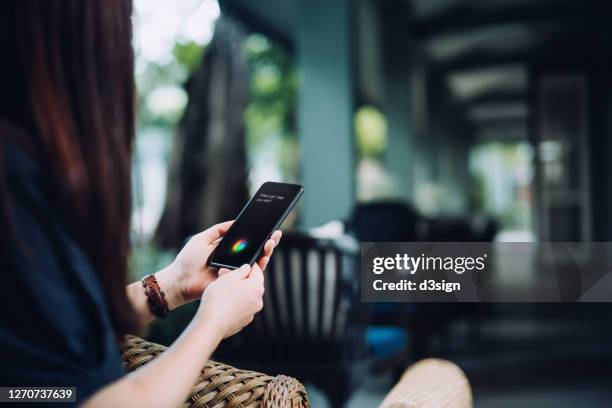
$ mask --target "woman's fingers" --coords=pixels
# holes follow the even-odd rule
[[[230,272],[231,277],[240,280],[244,279],[248,277],[251,271],[251,267],[249,264],[245,264],[240,267]]]
[[[261,257],[257,262],[258,265],[262,271],[265,270],[266,267],[273,252],[275,246],[275,242],[271,239],[265,243],[263,253]]]
[[[229,221],[223,222],[215,225],[204,231],[203,233],[207,238],[210,243],[214,242],[223,236],[228,230],[231,226],[235,220],[231,220]]]
[[[276,230],[271,236],[265,244],[262,256],[257,263],[262,271],[264,271],[275,248],[278,244],[282,236],[282,232],[280,230]]]
[[[220,277],[226,275],[230,275],[234,278],[238,279],[242,279],[246,278],[249,274],[251,268],[248,264],[244,264],[239,268],[232,270],[231,270],[227,268],[220,268],[218,272],[218,276]]]
[[[255,263],[251,269],[249,275],[249,279],[251,279],[257,283],[263,285],[264,281],[264,276],[262,270],[259,265],[259,264]]]
[[[274,249],[275,245],[275,241],[274,241],[270,239],[270,240],[267,241],[264,246],[263,256],[267,256],[269,257],[272,253]]]
[[[270,239],[274,241],[275,242],[275,246],[277,246],[282,236],[282,232],[281,230],[277,230],[271,235]]]
[[[259,267],[263,272],[267,266],[268,263],[270,258],[266,256],[261,257],[257,263]]]
[[[280,230],[276,230],[271,236],[266,242],[264,246],[264,251],[263,255],[270,257],[274,249],[279,243],[282,236],[282,232]]]

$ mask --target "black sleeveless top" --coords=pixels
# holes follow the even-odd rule
[[[80,403],[97,390],[124,375],[108,309],[99,280],[86,256],[67,234],[64,220],[50,204],[48,171],[19,143],[29,136],[6,122],[0,121],[0,208],[7,208],[11,218],[0,217],[0,386],[69,386],[77,388],[77,399]]]

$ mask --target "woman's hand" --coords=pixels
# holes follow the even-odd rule
[[[216,225],[192,237],[178,255],[175,260],[170,266],[156,274],[159,284],[166,293],[170,308],[172,309],[191,301],[200,299],[205,289],[217,278],[218,269],[207,265],[208,259],[220,240],[230,227],[234,221],[228,221]],[[257,263],[260,272],[265,270],[274,249],[279,242],[282,235],[281,231],[275,231],[265,244],[262,256]]]
[[[188,302],[201,298],[206,288],[224,271],[208,266],[208,259],[220,240],[232,225],[233,221],[228,221],[214,226],[192,237],[178,255],[172,264],[155,274],[158,283],[164,294],[170,310],[174,309]],[[135,282],[127,286],[127,294],[140,319],[140,324],[145,325],[154,319],[140,282]],[[281,231],[275,231],[265,244],[262,256],[256,264],[258,270],[262,272],[266,267],[275,247],[279,242],[282,235]]]
[[[144,367],[100,390],[86,402],[85,406],[91,408],[134,405],[134,401],[143,406],[178,406],[184,400],[201,369],[223,338],[233,335],[251,322],[255,314],[263,307],[264,277],[262,270],[266,267],[270,256],[281,237],[280,231],[276,231],[265,245],[263,257],[252,267],[245,265],[235,270],[211,268],[207,266],[208,259],[219,240],[228,230],[233,222],[226,222],[214,226],[192,238],[169,267],[155,274],[160,286],[164,291],[171,310],[181,304],[201,297],[202,301],[194,318],[182,334],[167,351]],[[144,324],[153,319],[142,285],[137,281],[127,287],[128,295]]]
[[[192,321],[177,340],[166,351],[143,367],[101,389],[85,402],[85,408],[103,408],[111,406],[146,406],[165,407],[178,406],[185,400],[193,384],[201,373],[202,368],[222,339],[236,333],[253,320],[253,315],[263,307],[262,297],[264,292],[264,276],[258,263],[251,267],[247,265],[232,271],[221,269],[218,278],[205,289],[198,312]]]
[[[261,269],[257,263],[252,267],[247,264],[236,270],[220,269],[218,278],[207,287],[203,295],[201,304],[194,320],[204,322],[215,329],[216,333],[222,338],[226,338],[240,331],[253,320],[254,315],[263,308],[264,277]]]

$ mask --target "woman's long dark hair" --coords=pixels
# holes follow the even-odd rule
[[[4,114],[31,132],[52,178],[55,204],[65,220],[69,232],[88,257],[100,279],[108,302],[116,334],[122,334],[137,328],[135,315],[126,295],[127,264],[131,208],[131,154],[134,131],[134,97],[131,0],[9,0],[0,3],[2,47],[0,106],[0,118]]]

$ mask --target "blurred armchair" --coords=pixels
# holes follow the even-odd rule
[[[346,224],[346,231],[361,242],[408,242],[421,240],[422,218],[418,212],[407,202],[399,200],[384,200],[357,204]],[[371,353],[379,357],[379,363],[375,368],[380,371],[391,370],[398,376],[406,365],[410,351],[408,347],[419,333],[407,333],[415,307],[411,304],[392,302],[377,302],[369,305],[368,338]],[[410,334],[410,343],[407,335]],[[391,351],[394,355],[388,356]]]
[[[334,407],[342,406],[359,380],[363,377],[367,369],[367,351],[365,341],[365,311],[360,302],[360,283],[357,265],[358,246],[356,242],[348,237],[344,239],[319,239],[300,233],[286,232],[266,272],[266,291],[264,295],[264,308],[249,327],[223,343],[216,354],[225,361],[251,369],[291,375],[306,383],[312,383],[327,394]]]
[[[480,330],[480,323],[488,309],[483,303],[420,303],[415,305],[415,311],[410,321],[411,330],[418,335],[413,337],[412,348],[412,355],[416,360],[436,354],[432,347],[432,339],[437,336],[441,341],[442,347],[448,347],[451,342],[451,338],[448,332],[449,327],[452,322],[462,318],[466,319],[469,329],[470,343],[478,342]],[[493,242],[498,231],[498,223],[494,218],[483,214],[461,216],[441,215],[424,219],[420,224],[420,228],[423,241],[432,242]]]
[[[407,242],[420,240],[419,233],[419,224],[421,217],[417,211],[407,203],[399,200],[376,201],[375,202],[361,203],[356,206],[346,224],[346,231],[360,241],[365,242]]]

